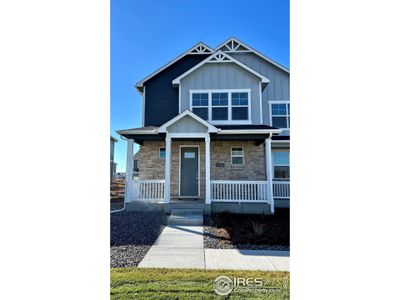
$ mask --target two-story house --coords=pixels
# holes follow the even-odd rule
[[[158,208],[168,212],[175,207],[202,207],[205,212],[224,211],[247,213],[274,213],[275,207],[289,207],[289,149],[290,137],[289,70],[236,38],[230,38],[214,49],[202,43],[197,44],[135,85],[142,98],[142,127],[117,131],[120,135],[128,139],[126,189],[126,206],[128,210],[138,210]],[[134,142],[140,145],[139,180],[132,180]]]

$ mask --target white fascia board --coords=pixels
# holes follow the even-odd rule
[[[182,118],[186,116],[190,116],[191,117],[200,123],[208,128],[208,132],[214,133],[219,131],[218,130],[215,126],[214,126],[201,118],[195,114],[188,110],[185,110],[185,111],[175,117],[158,128],[157,132],[159,133],[163,133],[167,131],[167,127],[171,126],[173,124]]]
[[[282,130],[280,129],[247,129],[235,130],[233,129],[229,130],[225,130],[221,129],[218,133],[219,134],[278,134],[282,132]]]
[[[219,54],[223,54],[224,55],[230,59],[230,61],[220,61],[220,63],[235,63],[241,67],[245,69],[254,75],[260,78],[262,83],[266,84],[270,82],[268,78],[249,67],[231,56],[224,52],[219,50],[220,51],[217,51],[213,54],[181,75],[173,80],[172,83],[175,87],[176,86],[180,84],[180,80],[199,68],[205,64],[210,62],[211,58],[212,59]]]
[[[202,46],[209,50],[211,52],[212,52],[216,51],[202,42],[199,42],[188,50],[183,53],[160,68],[143,79],[141,80],[135,85],[138,90],[139,90],[139,88],[143,87],[143,83],[156,75],[170,66],[191,52],[195,49],[200,46]]]
[[[252,52],[260,57],[265,60],[284,71],[290,74],[290,70],[261,53],[253,48],[249,46],[243,42],[234,37],[231,37],[215,48],[216,50],[217,51],[221,49],[224,45],[232,41],[233,41],[241,45],[246,48],[247,48]]]
[[[124,135],[131,134],[158,134],[155,128],[151,130],[117,130],[116,132],[121,135],[126,134]]]

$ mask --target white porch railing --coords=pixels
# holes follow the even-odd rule
[[[274,198],[290,199],[290,182],[288,181],[273,181],[273,192]]]
[[[268,199],[268,186],[267,181],[241,181],[211,180],[211,202],[244,202],[271,203]]]
[[[132,199],[133,201],[140,200],[164,200],[164,192],[165,180],[161,179],[163,180],[132,180]]]

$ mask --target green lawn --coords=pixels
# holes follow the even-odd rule
[[[233,278],[261,278],[265,284],[264,290],[252,290],[252,292],[235,290],[231,293],[227,299],[289,299],[289,272],[238,271],[206,270],[197,270],[191,269],[187,270],[177,269],[140,269],[134,267],[130,268],[111,268],[111,299],[218,299],[225,299],[221,296],[219,296],[214,292],[212,284],[217,277],[223,275]],[[268,289],[268,287],[277,287],[274,294],[274,289]],[[283,287],[287,281],[286,287]]]

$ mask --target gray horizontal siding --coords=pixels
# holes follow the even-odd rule
[[[190,90],[228,89],[251,89],[251,116],[253,124],[261,124],[260,119],[260,104],[259,85],[260,79],[241,67],[233,63],[207,63],[181,80],[181,112],[190,109]]]

